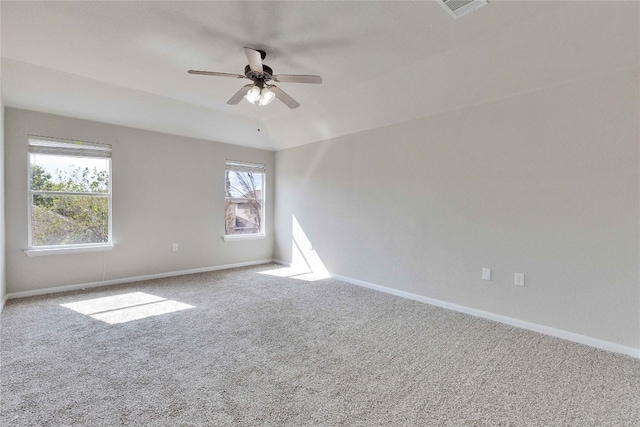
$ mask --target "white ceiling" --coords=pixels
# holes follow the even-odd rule
[[[141,2],[1,2],[2,94],[5,105],[228,143],[277,150],[422,117],[545,88],[581,78],[639,64],[640,2],[532,1],[492,1],[486,6],[455,20],[435,1],[401,2]],[[324,80],[322,85],[283,83],[278,85],[302,104],[293,111],[277,101],[264,108],[243,101],[235,107],[225,103],[247,80],[186,74],[189,68],[242,74],[246,62],[243,45],[267,51],[265,62],[278,74],[320,74]]]

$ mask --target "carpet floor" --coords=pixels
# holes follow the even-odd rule
[[[640,364],[638,360],[359,287],[331,279],[309,282],[259,273],[281,266],[261,266],[205,273],[7,301],[0,322],[0,424],[4,426],[510,426],[640,426]]]

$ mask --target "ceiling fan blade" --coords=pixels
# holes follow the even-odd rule
[[[260,52],[252,48],[244,47],[245,54],[248,60],[251,70],[257,73],[263,74],[262,57]]]
[[[275,95],[275,96],[291,109],[294,109],[300,106],[300,104],[279,88],[276,86],[271,85],[273,86],[269,86],[269,88]]]
[[[238,104],[247,93],[252,86],[254,86],[253,84],[250,84],[243,86],[235,95],[226,102],[230,105],[234,105]]]
[[[315,75],[298,75],[280,74],[272,77],[273,80],[277,82],[284,82],[303,83],[322,84],[322,77]]]
[[[212,72],[210,71],[188,70],[188,71],[189,74],[205,75],[216,76],[226,77],[243,78],[247,78],[243,75],[230,73]]]

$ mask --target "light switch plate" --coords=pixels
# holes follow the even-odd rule
[[[482,279],[485,280],[491,280],[491,269],[489,268],[482,268]]]

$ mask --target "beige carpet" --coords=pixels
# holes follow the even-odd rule
[[[308,282],[257,273],[280,266],[270,265],[185,276],[62,294],[8,301],[1,318],[0,424],[4,426],[525,426],[640,426],[640,361],[328,279]],[[117,295],[130,294],[130,303]]]

